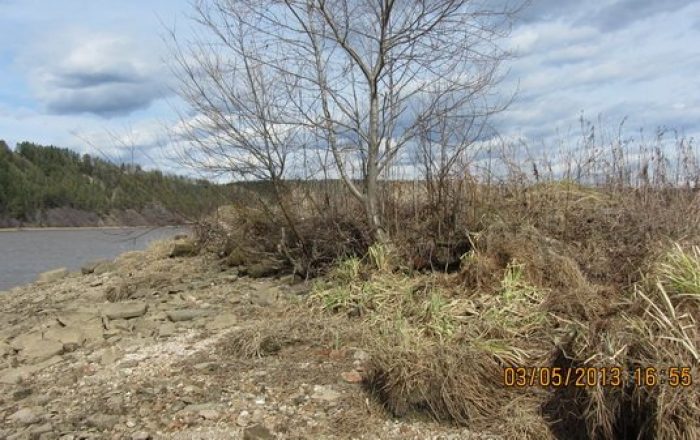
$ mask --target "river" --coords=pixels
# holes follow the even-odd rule
[[[99,228],[0,230],[0,292],[14,287],[34,281],[40,273],[64,266],[70,270],[78,270],[86,262],[98,259],[111,259],[124,252],[145,249],[152,241],[170,237],[176,234],[187,232],[185,227],[160,227],[156,228]]]

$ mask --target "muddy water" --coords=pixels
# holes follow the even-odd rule
[[[145,249],[151,241],[170,237],[179,233],[186,233],[188,229],[181,227],[161,227],[157,228],[96,228],[13,230],[0,231],[0,292],[16,286],[34,281],[41,272],[65,266],[71,270],[79,270],[84,263],[97,259],[111,259],[124,252]]]

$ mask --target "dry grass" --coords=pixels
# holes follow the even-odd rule
[[[421,414],[481,429],[498,428],[510,438],[618,438],[633,433],[640,438],[697,438],[700,394],[689,387],[600,386],[581,389],[504,388],[502,373],[504,366],[612,367],[691,367],[693,377],[698,377],[698,331],[700,252],[697,247],[685,252],[678,246],[651,265],[650,273],[629,288],[592,282],[579,267],[572,255],[573,249],[529,226],[495,223],[474,240],[474,249],[463,257],[463,270],[456,274],[419,274],[377,269],[376,258],[341,260],[325,279],[317,282],[310,301],[333,316],[347,316],[363,329],[362,343],[372,356],[366,384],[370,392],[396,417]]]
[[[300,238],[295,242],[276,208],[246,202],[231,210],[217,233],[223,238],[211,241],[217,251],[237,245],[254,255],[273,255],[290,263],[286,267],[308,276],[320,276],[309,299],[312,313],[307,318],[319,324],[333,318],[337,341],[347,331],[361,331],[360,344],[372,355],[366,384],[373,396],[395,415],[426,414],[437,419],[502,432],[506,438],[699,438],[700,393],[695,388],[662,386],[650,387],[531,388],[517,389],[503,387],[502,370],[504,366],[609,367],[689,367],[698,381],[700,251],[693,247],[700,241],[700,171],[688,143],[680,139],[676,174],[665,166],[673,161],[658,148],[647,148],[637,164],[619,141],[601,152],[589,135],[562,176],[532,157],[519,166],[507,157],[501,163],[505,177],[457,173],[467,177],[445,180],[439,189],[428,179],[405,182],[385,182],[381,189],[382,218],[392,238],[391,247],[371,246],[361,208],[337,182],[294,183],[286,200]],[[280,346],[324,332],[306,322],[297,330],[272,329],[243,334],[235,351],[246,356],[267,355],[270,337]],[[435,206],[436,189],[442,204]]]

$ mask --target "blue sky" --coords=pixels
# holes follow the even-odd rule
[[[165,134],[177,123],[173,108],[181,105],[172,90],[174,82],[166,63],[168,51],[162,39],[166,25],[187,30],[190,7],[186,0],[61,0],[0,0],[0,137],[11,145],[23,140],[52,144],[115,159],[129,156],[126,146],[135,146],[137,160],[147,167],[173,168]],[[504,43],[519,56],[505,65],[509,70],[503,90],[519,89],[515,103],[495,121],[505,136],[522,136],[539,143],[563,132],[577,131],[580,113],[593,120],[600,119],[612,129],[626,116],[628,129],[652,132],[662,125],[696,137],[700,130],[700,0],[606,0],[591,2],[564,0],[534,0],[516,24],[511,38]]]

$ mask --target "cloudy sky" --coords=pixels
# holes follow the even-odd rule
[[[167,25],[183,30],[189,25],[187,17],[190,8],[187,0],[0,0],[0,138],[12,145],[23,140],[61,146],[117,160],[130,154],[124,145],[134,145],[136,160],[148,167],[159,166],[170,169],[164,134],[176,121],[174,110],[180,103],[172,91],[173,82],[167,64],[167,50],[162,38]],[[564,0],[534,0],[515,27],[512,38],[504,43],[519,56],[507,64],[509,71],[504,87],[519,90],[515,103],[497,121],[502,134],[524,136],[537,144],[558,134],[576,131],[580,114],[614,128],[625,116],[627,128],[652,132],[658,127],[673,128],[693,137],[700,132],[700,0],[602,0],[591,2]]]

